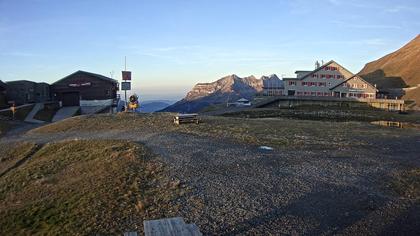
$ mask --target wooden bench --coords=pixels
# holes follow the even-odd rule
[[[199,123],[198,114],[194,113],[195,114],[178,114],[178,115],[174,117],[174,123],[180,125],[178,124],[187,123],[194,123],[198,124]]]
[[[144,221],[144,230],[145,236],[203,236],[199,229],[195,224],[186,224],[183,219],[184,218],[178,217],[173,218],[169,218],[156,220],[152,220]]]

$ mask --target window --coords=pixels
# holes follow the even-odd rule
[[[317,92],[317,96],[322,96],[324,94],[321,92]]]
[[[311,96],[315,96],[317,94],[315,92],[311,92]]]
[[[325,78],[325,74],[321,74],[321,78]]]
[[[319,76],[316,74],[312,74],[313,79],[314,78],[317,78]]]
[[[289,81],[289,85],[294,86],[296,86],[296,81]]]
[[[342,85],[343,87],[347,87],[347,83],[343,83]]]
[[[325,92],[324,91],[324,96],[329,96],[329,93]]]

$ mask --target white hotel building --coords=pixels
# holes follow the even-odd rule
[[[284,84],[284,93],[288,96],[301,96],[324,97],[357,98],[367,98],[372,99],[376,98],[376,94],[377,90],[376,87],[367,82],[359,76],[352,73],[334,61],[329,61],[329,62],[312,71],[296,71],[297,77],[295,78],[283,78]]]

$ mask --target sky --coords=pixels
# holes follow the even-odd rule
[[[133,73],[132,88],[142,99],[181,99],[196,83],[214,81],[226,75],[236,74],[242,77],[252,75],[258,77],[273,74],[286,77],[294,76],[294,70],[312,70],[316,60],[334,60],[354,73],[360,71],[366,63],[379,58],[401,47],[420,33],[420,0],[383,1],[347,0],[228,0],[134,0],[130,1],[84,0],[0,0],[0,80],[6,81],[22,79],[52,83],[78,70],[94,72],[120,80],[126,56],[128,69]]]

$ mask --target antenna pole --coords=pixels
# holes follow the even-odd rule
[[[123,91],[125,92],[125,102],[126,106],[125,107],[127,111],[128,109],[127,110],[128,106],[127,95],[127,90]],[[125,58],[125,71],[127,70],[126,67],[127,69],[126,64],[126,55]]]

